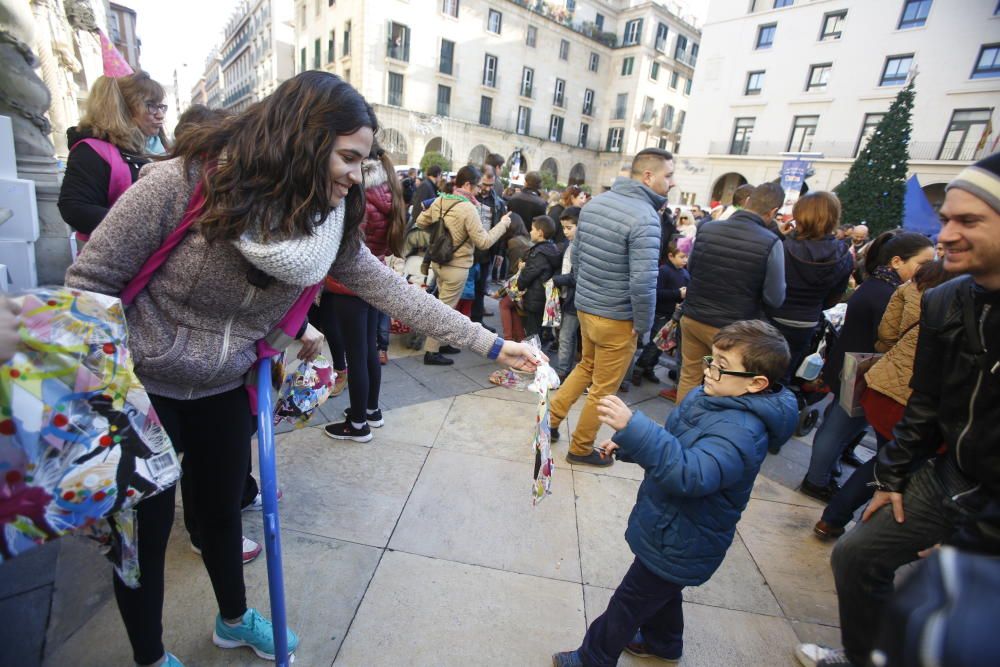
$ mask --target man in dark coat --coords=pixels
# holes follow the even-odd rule
[[[525,186],[521,191],[507,200],[508,211],[516,213],[528,224],[535,218],[546,214],[547,202],[540,194],[541,178],[539,173],[532,171],[525,174]]]

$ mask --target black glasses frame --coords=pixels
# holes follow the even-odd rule
[[[759,374],[745,371],[731,371],[723,369],[714,363],[714,356],[708,355],[703,357],[703,362],[704,368],[710,371],[709,377],[714,381],[721,381],[723,375],[729,375],[741,377],[755,377]]]

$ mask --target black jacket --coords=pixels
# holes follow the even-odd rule
[[[656,317],[672,318],[677,305],[681,300],[680,288],[690,285],[690,275],[686,268],[676,268],[669,261],[659,267],[656,291]]]
[[[684,307],[684,315],[696,321],[716,327],[722,327],[739,320],[758,318],[762,313],[764,289],[769,258],[774,244],[779,243],[779,237],[767,230],[762,218],[749,210],[739,210],[728,219],[707,222],[700,227],[690,260],[691,281]]]
[[[529,250],[525,259],[525,264],[520,273],[517,282],[517,287],[524,291],[523,304],[523,310],[531,312],[543,312],[546,302],[544,283],[558,273],[561,267],[562,253],[557,245],[550,240],[547,240],[536,244]]]
[[[491,207],[491,215],[490,226],[485,230],[488,231],[497,225],[499,221],[507,212],[506,202],[492,191],[488,195],[479,197],[478,200],[481,205],[485,205]],[[479,250],[477,247],[474,251],[474,259],[475,263],[481,263],[488,262],[497,253],[503,241],[498,241],[492,247],[486,250]],[[480,213],[478,206],[476,214]]]
[[[91,234],[106,215],[109,209],[108,190],[111,174],[111,166],[88,145],[82,144],[70,151],[58,201],[58,207],[63,220],[76,231],[85,234]],[[133,183],[137,180],[140,168],[149,162],[149,158],[137,156],[120,150],[121,155],[130,168]],[[92,137],[91,133],[72,127],[67,132],[68,145],[72,148],[78,141]]]
[[[842,328],[833,347],[829,352],[822,371],[824,382],[829,385],[835,395],[839,396],[841,381],[840,376],[846,351],[868,353],[875,352],[875,344],[877,340],[878,328],[887,306],[896,287],[883,280],[871,278],[860,285],[847,302],[847,310]]]
[[[918,340],[910,386],[913,391],[903,418],[894,430],[895,440],[880,450],[875,471],[877,481],[894,490],[903,490],[912,463],[932,456],[943,442],[947,448],[946,454],[967,477],[982,484],[995,500],[1000,492],[1000,291],[988,292],[975,285],[971,276],[961,276],[928,291],[923,296]]]
[[[428,199],[432,199],[437,197],[438,191],[437,187],[429,178],[425,178],[413,193],[409,228],[414,226],[416,219],[423,210],[423,202]]]
[[[768,316],[803,322],[818,322],[824,309],[834,306],[846,290],[853,267],[853,260],[846,245],[831,235],[821,240],[800,240],[793,234],[784,239],[786,291],[785,301],[780,308],[766,308]]]
[[[576,313],[575,300],[575,294],[576,280],[572,271],[573,259],[571,255],[571,265],[569,273],[559,273],[553,276],[553,284],[560,289],[561,308],[563,313]],[[565,260],[565,252],[572,252],[570,243],[568,247],[563,251],[563,257]],[[561,271],[562,263],[559,267]]]
[[[527,228],[530,229],[532,220],[536,217],[546,214],[547,202],[535,191],[524,190],[514,195],[507,200],[507,207],[510,212],[519,214]]]

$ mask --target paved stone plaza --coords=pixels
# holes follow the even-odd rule
[[[546,666],[555,651],[576,648],[591,620],[600,614],[632,559],[622,534],[643,472],[638,466],[619,462],[607,470],[570,466],[564,462],[568,436],[553,446],[557,464],[552,495],[535,508],[530,501],[534,396],[490,385],[486,378],[495,365],[466,351],[457,356],[454,367],[428,367],[394,341],[390,364],[384,368],[383,395],[386,425],[366,444],[330,440],[319,427],[339,415],[347,403],[346,393],[325,405],[311,427],[278,436],[282,534],[289,622],[302,638],[296,666]],[[803,476],[810,449],[808,442],[793,440],[776,456],[769,454],[724,565],[707,585],[685,590],[685,653],[681,664],[690,667],[794,665],[793,648],[801,640],[839,644],[836,598],[828,561],[830,548],[810,534],[821,506],[792,489]],[[67,538],[0,568],[0,617],[21,619],[21,624],[4,623],[0,643],[9,654],[1,664],[100,667],[131,666],[131,652],[112,597],[108,566],[88,542]],[[198,556],[191,552],[178,512],[168,556],[165,645],[189,666],[264,665],[247,649],[224,651],[211,645],[211,628],[216,609],[208,578]],[[648,382],[621,397],[660,422],[672,408]],[[269,613],[264,556],[246,567],[249,604]],[[244,513],[246,535],[262,539],[261,514]],[[657,664],[624,656],[620,665]],[[579,413],[579,405],[569,417],[570,429]]]

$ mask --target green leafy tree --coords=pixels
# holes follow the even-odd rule
[[[835,190],[842,203],[842,222],[846,224],[858,224],[865,221],[873,235],[902,225],[908,161],[908,148],[911,132],[911,117],[915,94],[912,81],[896,97],[888,111],[876,127],[874,133],[851,167],[844,181]]]
[[[424,174],[431,165],[438,165],[443,171],[448,172],[452,170],[452,162],[438,151],[431,151],[424,154],[420,161],[420,169]]]
[[[550,171],[546,170],[540,171],[541,181],[541,188],[544,190],[555,190],[558,186],[556,178]]]

